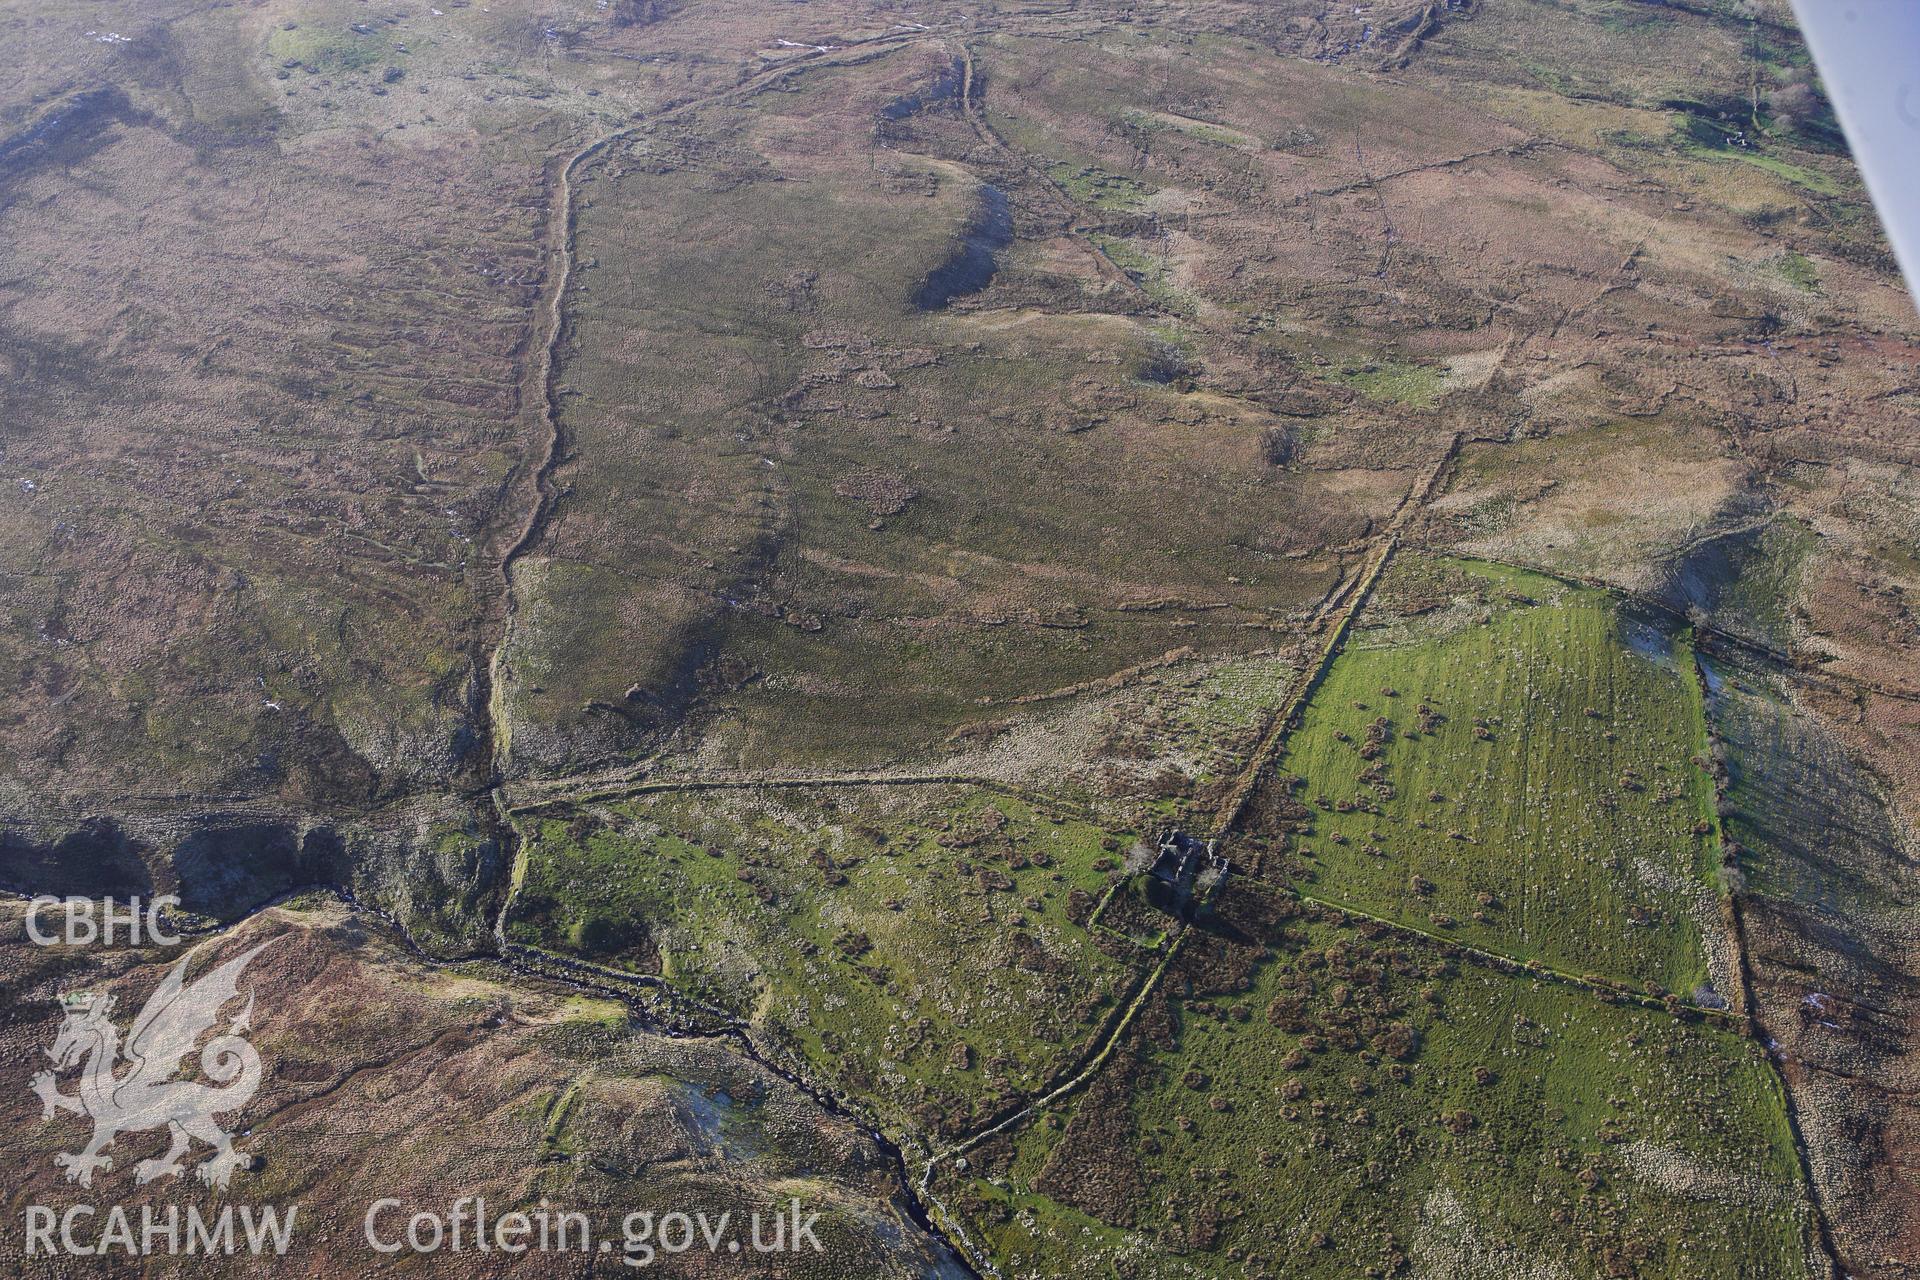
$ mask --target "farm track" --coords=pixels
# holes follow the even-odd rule
[[[1156,309],[1146,290],[1093,241],[1074,227],[1079,215],[1084,212],[1066,189],[1029,158],[1009,145],[994,131],[977,104],[975,89],[976,70],[971,47],[963,42],[961,49],[962,71],[961,103],[968,122],[975,135],[1011,167],[1030,176],[1047,195],[1047,201],[1059,222],[1060,230],[1088,253],[1102,279],[1118,286],[1150,312]]]
[[[511,804],[508,811],[515,814],[536,814],[552,808],[611,801],[643,795],[744,789],[865,788],[961,785],[975,787],[1013,797],[1042,808],[1089,820],[1095,815],[1085,806],[1035,789],[977,774],[949,772],[918,774],[880,773],[815,773],[687,775],[635,779],[614,784],[562,790]]]
[[[1315,664],[1301,673],[1278,712],[1273,717],[1212,824],[1211,833],[1216,838],[1225,837],[1240,820],[1260,776],[1278,757],[1296,717],[1324,676],[1343,645],[1351,623],[1364,606],[1400,544],[1402,527],[1429,499],[1457,455],[1463,436],[1456,432],[1440,457],[1408,492],[1389,521],[1368,564],[1350,591],[1329,598],[1329,604],[1337,609]],[[1324,610],[1318,623],[1328,627]]]

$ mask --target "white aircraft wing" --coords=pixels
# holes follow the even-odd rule
[[[1792,0],[1827,91],[1912,292],[1920,298],[1920,0]]]

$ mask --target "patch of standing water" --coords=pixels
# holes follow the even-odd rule
[[[1629,611],[1623,611],[1621,621],[1622,638],[1630,650],[1654,662],[1670,662],[1674,659],[1673,638],[1668,629],[1652,618]]]

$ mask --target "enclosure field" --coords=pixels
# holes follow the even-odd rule
[[[1469,561],[1410,557],[1398,563],[1308,704],[1279,767],[1295,782],[1294,852],[1308,893],[1526,961],[1668,991],[1691,992],[1710,980],[1709,954],[1721,927],[1711,870],[1717,863],[1701,698],[1688,636],[1663,617],[1627,608],[1608,594],[1535,574]]]
[[[745,1019],[840,1088],[858,1090],[892,1119],[929,1131],[950,1131],[1045,1083],[1093,1037],[1148,956],[1123,942],[1089,933],[1082,925],[1120,866],[1123,838],[1012,798],[954,787],[834,788],[702,792],[637,800],[528,823],[528,857],[507,930],[512,940],[631,971],[658,973],[673,989]]]
[[[1191,945],[1168,980],[1166,997],[1082,1100],[1041,1116],[1034,1125],[941,1166],[939,1191],[1017,1276],[1146,1275],[1342,1277],[1395,1275],[1589,1277],[1793,1277],[1806,1275],[1813,1228],[1777,1082],[1757,1046],[1712,1022],[1604,1000],[1585,990],[1456,964],[1427,946],[1377,936],[1312,911],[1275,924],[1247,919],[1297,911],[1280,900],[1249,907],[1259,888],[1241,883],[1216,934]]]

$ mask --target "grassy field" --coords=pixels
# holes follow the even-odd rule
[[[508,933],[514,940],[637,971],[658,971],[674,988],[750,1020],[800,1055],[822,1077],[863,1094],[891,1119],[931,1131],[957,1126],[1007,1093],[1039,1088],[1094,1033],[1140,957],[1126,946],[1098,947],[1080,924],[1117,871],[1121,839],[1006,797],[937,787],[718,792],[635,801],[531,824],[529,854]]]
[[[1685,992],[1706,979],[1702,918],[1713,924],[1708,833],[1694,830],[1710,813],[1711,785],[1699,763],[1701,711],[1687,638],[1652,617],[1636,616],[1599,591],[1482,563],[1414,558],[1390,570],[1384,615],[1396,589],[1428,611],[1358,630],[1309,703],[1279,767],[1299,779],[1294,798],[1311,809],[1310,829],[1296,838],[1308,892],[1518,958]]]
[[[1049,166],[1050,175],[1077,203],[1090,208],[1123,212],[1137,210],[1153,192],[1152,188],[1131,177],[1110,173],[1093,166],[1078,166],[1065,162],[1057,162]]]
[[[1329,378],[1357,390],[1370,399],[1421,409],[1432,408],[1445,392],[1444,371],[1437,368],[1401,362],[1390,361],[1383,363],[1368,362],[1360,365],[1333,368],[1326,371]]]
[[[1207,942],[1189,950],[1168,982],[1175,995],[1078,1105],[1044,1117],[1016,1138],[973,1151],[966,1170],[944,1165],[941,1190],[1015,1276],[1225,1276],[1346,1277],[1404,1274],[1456,1277],[1791,1277],[1805,1275],[1811,1224],[1776,1080],[1756,1046],[1721,1029],[1650,1010],[1606,1004],[1576,989],[1455,967],[1425,951],[1370,940],[1357,930],[1316,920],[1297,922],[1240,944]]]

